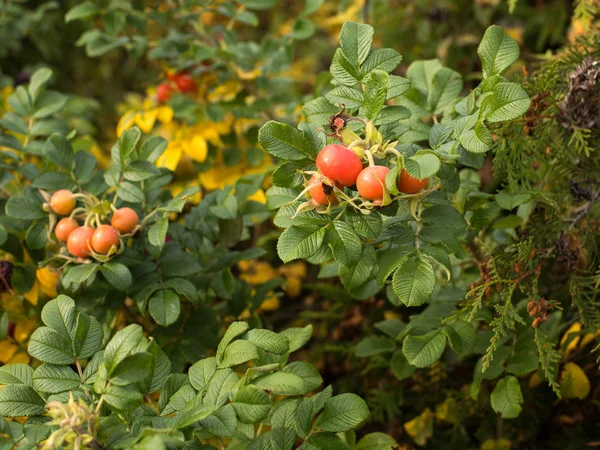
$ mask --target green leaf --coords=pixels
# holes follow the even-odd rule
[[[327,228],[328,236],[328,243],[336,260],[337,261],[347,266],[350,266],[356,263],[362,254],[362,243],[360,238],[351,226],[342,221],[334,221],[331,226]]]
[[[132,411],[140,406],[142,402],[142,394],[136,390],[132,388],[111,385],[104,394],[104,398],[107,404],[120,411]]]
[[[42,414],[45,410],[45,402],[35,391],[32,387],[24,385],[6,385],[0,392],[0,415],[4,417],[11,417],[30,416]]]
[[[310,436],[306,442],[302,447],[302,450],[351,450],[351,447],[345,442],[336,434],[325,432],[320,433],[316,433]]]
[[[405,306],[420,306],[429,300],[433,292],[435,285],[435,274],[431,265],[426,259],[422,258],[405,260],[396,271],[393,276],[392,284],[394,292]]]
[[[21,363],[15,363],[13,364],[8,364],[0,367],[0,384],[4,385],[13,384],[21,384],[29,386],[32,386],[32,382],[34,371],[29,365]]]
[[[346,57],[354,66],[358,66],[364,62],[369,54],[373,42],[374,32],[373,26],[346,21],[343,25],[340,35],[340,45]]]
[[[381,70],[374,70],[364,79],[364,114],[369,120],[373,120],[380,112],[387,98],[387,88],[389,84],[389,75],[385,72]]]
[[[36,369],[33,375],[33,386],[36,391],[46,393],[53,394],[73,390],[79,387],[81,382],[77,373],[68,366],[47,364],[43,364]]]
[[[326,232],[325,228],[308,229],[293,226],[286,229],[281,235],[277,244],[277,251],[279,256],[283,262],[289,262],[295,259],[306,258],[315,254],[323,242]]]
[[[190,383],[197,391],[203,391],[207,387],[210,380],[216,372],[217,365],[215,356],[200,360],[191,366],[188,372]]]
[[[495,195],[495,199],[498,205],[502,208],[506,210],[511,210],[528,201],[532,198],[530,193],[524,193],[510,194],[504,190],[499,192]]]
[[[493,140],[492,135],[488,128],[479,120],[472,129],[466,129],[461,132],[458,138],[463,147],[470,152],[475,153],[484,153],[490,150],[493,145]]]
[[[348,290],[356,288],[362,285],[368,281],[376,264],[375,259],[375,252],[373,246],[365,246],[361,257],[356,264],[348,266],[340,264],[339,269],[339,273],[342,283]]]
[[[172,420],[167,424],[171,427],[175,429],[185,428],[194,423],[204,419],[209,416],[213,413],[215,409],[213,405],[207,405],[199,406],[191,405],[194,407],[186,408],[172,418]]]
[[[34,72],[32,76],[28,87],[28,91],[32,99],[36,99],[41,90],[47,85],[50,80],[52,76],[52,71],[47,68],[40,68]]]
[[[338,105],[345,105],[346,108],[351,109],[359,108],[363,106],[363,94],[358,90],[350,87],[344,86],[339,86],[326,94],[326,98],[333,104]]]
[[[5,206],[5,211],[7,216],[17,219],[26,220],[32,220],[44,218],[48,215],[42,208],[41,203],[28,197],[22,197],[16,196],[9,198]]]
[[[301,131],[285,124],[274,121],[268,121],[259,131],[259,142],[263,148],[273,156],[286,160],[299,160],[304,159],[308,156],[313,157],[309,142]]]
[[[161,249],[164,247],[169,224],[169,220],[165,215],[152,225],[148,233],[148,240],[152,245]]]
[[[390,81],[388,87],[387,97],[386,100],[388,100],[399,97],[411,89],[411,83],[408,79],[395,75],[390,75]]]
[[[218,407],[222,406],[226,403],[233,388],[239,382],[239,376],[227,367],[226,369],[218,369],[210,381],[206,395],[203,401],[204,404],[211,405]]]
[[[441,164],[438,156],[430,150],[420,150],[411,157],[404,158],[404,169],[412,176],[421,180],[428,178],[434,175],[439,171]]]
[[[216,411],[201,421],[201,425],[214,435],[229,438],[233,437],[236,431],[238,423],[235,411],[231,404],[227,404]]]
[[[405,120],[411,117],[411,111],[404,106],[398,105],[391,106],[384,106],[374,120],[374,125],[384,125],[397,122],[403,120]]]
[[[305,345],[310,339],[312,335],[313,331],[312,325],[307,325],[306,327],[300,328],[296,328],[294,327],[283,330],[280,334],[287,337],[289,341],[289,353],[295,352]]]
[[[271,440],[274,447],[279,450],[292,450],[296,439],[296,435],[294,427],[296,403],[287,403],[282,405],[275,411],[271,419],[272,430],[271,431]]]
[[[139,159],[147,161],[153,163],[164,153],[168,144],[167,140],[160,136],[150,136],[142,145],[139,152]]]
[[[279,355],[285,354],[289,349],[289,341],[287,337],[269,330],[261,329],[254,329],[247,332],[243,338],[245,339],[263,350]]]
[[[39,96],[35,103],[35,112],[33,116],[34,118],[39,119],[47,117],[63,109],[67,102],[67,98],[66,96],[55,91],[44,91]]]
[[[367,435],[360,439],[356,446],[353,450],[394,450],[398,444],[392,437],[387,434],[379,432],[375,432]]]
[[[485,78],[500,74],[510,67],[519,57],[519,45],[509,37],[501,27],[493,25],[487,29],[481,42],[477,50],[477,53],[482,63],[483,74]]]
[[[160,172],[156,166],[152,163],[148,161],[141,160],[139,161],[135,161],[128,165],[124,172],[124,178],[130,181],[136,182],[145,180],[154,176],[158,175]]]
[[[109,283],[113,285],[117,290],[125,291],[132,285],[132,275],[128,267],[123,264],[114,261],[110,261],[100,265],[100,270]]]
[[[128,181],[124,181],[119,183],[117,189],[117,196],[123,200],[130,203],[139,203],[144,202],[145,198],[143,191],[136,185]]]
[[[101,9],[97,5],[90,1],[86,1],[69,10],[65,16],[65,22],[69,22],[74,20],[90,18],[100,13]]]
[[[355,428],[369,417],[369,410],[365,401],[355,394],[349,393],[335,396],[325,402],[324,410],[318,418],[316,422],[316,428],[325,431],[336,432],[344,432]]]
[[[355,349],[356,356],[360,358],[367,358],[378,354],[392,352],[396,350],[396,346],[395,341],[387,337],[379,336],[368,336],[358,343]]]
[[[296,374],[278,372],[260,376],[253,380],[253,385],[260,389],[271,392],[276,395],[300,395],[304,393],[304,380]]]
[[[249,329],[249,325],[245,322],[237,321],[231,324],[226,331],[223,337],[218,345],[216,353],[216,359],[217,363],[221,362],[223,358],[227,347],[233,340],[242,335]]]
[[[440,114],[457,98],[461,91],[463,86],[462,78],[460,74],[448,68],[442,68],[436,72],[433,78],[427,99],[428,109],[435,114]]]
[[[75,360],[71,352],[71,341],[56,330],[46,327],[42,327],[35,330],[30,338],[28,351],[31,356],[44,362],[52,364],[70,364]]]
[[[501,414],[501,418],[509,419],[518,417],[522,409],[523,397],[518,379],[512,375],[499,380],[491,395],[491,405],[494,411]]]
[[[304,115],[309,123],[312,123],[318,125],[324,125],[328,124],[330,116],[339,112],[339,107],[332,104],[324,97],[319,97],[305,104],[302,109]]]
[[[407,359],[408,363],[416,367],[421,368],[430,366],[435,362],[440,359],[444,351],[446,342],[446,335],[438,330],[434,330],[424,335],[418,336],[409,335],[405,338],[402,350]]]
[[[163,386],[166,379],[171,372],[172,365],[170,360],[154,339],[152,339],[146,350],[153,356],[153,362],[151,376],[147,383],[144,386],[144,391],[151,393],[159,391]]]
[[[133,352],[144,339],[142,328],[136,324],[132,324],[117,332],[114,335],[107,345],[104,351],[104,362],[108,376],[110,376],[117,365]]]
[[[48,159],[59,166],[65,169],[69,169],[73,168],[75,160],[75,156],[70,143],[65,137],[58,133],[53,133],[45,143],[43,148],[43,152]]]
[[[151,374],[152,368],[153,358],[151,354],[147,352],[140,352],[128,356],[121,361],[113,370],[110,377],[110,381],[113,385],[122,386],[127,386],[145,379]]]
[[[345,56],[343,50],[338,48],[335,53],[330,67],[330,71],[335,80],[340,84],[351,87],[357,85],[360,81],[360,75],[356,66],[351,63]]]
[[[487,97],[481,105],[481,113],[487,122],[500,122],[515,119],[526,113],[529,108],[531,101],[526,91],[518,85],[514,83],[503,82],[495,85],[491,96]]]
[[[408,378],[413,375],[417,368],[409,364],[406,358],[401,349],[394,352],[390,361],[390,368],[397,379],[401,381]]]
[[[230,367],[245,363],[254,359],[258,359],[259,356],[258,351],[256,346],[250,342],[243,340],[235,340],[226,347],[221,361],[218,366],[219,369]]]
[[[370,54],[362,66],[361,71],[363,77],[375,70],[380,70],[390,74],[402,61],[402,56],[393,49],[385,48],[383,49],[379,49]]]
[[[60,295],[47,303],[42,310],[41,317],[42,321],[49,327],[57,331],[66,338],[70,339],[73,337],[76,326],[77,316],[77,312],[74,300],[66,295]]]
[[[370,214],[366,215],[351,209],[346,212],[345,219],[356,232],[365,237],[373,239],[378,237],[382,229],[382,219],[380,214]]]
[[[135,126],[126,130],[119,138],[111,150],[111,155],[114,162],[119,168],[124,168],[126,161],[135,149],[141,136],[141,131]]]
[[[262,390],[252,385],[248,385],[239,390],[231,403],[236,413],[241,421],[247,423],[256,423],[262,421],[268,414],[271,408],[271,401],[268,395]]]
[[[299,437],[306,439],[312,430],[314,417],[316,413],[315,410],[316,409],[312,398],[304,398],[298,405],[295,412],[294,428]]]
[[[36,188],[53,191],[65,188],[68,189],[75,185],[70,175],[62,173],[54,172],[48,172],[40,175],[33,181],[32,186]]]
[[[474,347],[476,336],[474,328],[470,323],[462,321],[458,321],[451,323],[444,328],[444,331],[448,338],[451,348],[458,356],[463,357],[471,353]]]
[[[292,373],[303,379],[304,383],[304,393],[308,393],[315,390],[322,384],[323,380],[319,372],[313,364],[303,361],[297,361],[288,364],[283,368],[282,373]]]
[[[162,326],[168,326],[174,323],[179,317],[181,308],[179,295],[170,289],[163,289],[153,293],[149,300],[148,309],[151,315],[158,324]]]
[[[80,359],[86,359],[93,355],[101,346],[103,339],[103,331],[101,326],[95,317],[79,312],[76,322],[76,325],[73,333],[72,344],[73,355]]]

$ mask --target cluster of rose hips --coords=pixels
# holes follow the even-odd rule
[[[363,163],[360,157],[351,149],[343,145],[332,144],[323,148],[317,156],[316,165],[319,173],[312,175],[308,185],[308,192],[314,204],[319,205],[337,204],[339,201],[335,194],[335,187],[339,190],[355,185],[360,196],[377,204],[383,200],[385,191],[385,179],[390,170],[388,167],[374,164],[372,159],[367,167],[363,168]],[[415,194],[427,185],[428,179],[421,180],[410,175],[406,170],[402,169],[401,173],[397,181],[398,190],[405,194]]]
[[[49,205],[52,212],[59,216],[67,216],[59,220],[54,229],[54,234],[59,241],[65,243],[68,251],[74,257],[81,258],[114,255],[121,246],[121,236],[130,234],[137,231],[139,216],[133,209],[126,207],[116,209],[111,205],[112,214],[110,225],[100,223],[99,216],[92,211],[88,213],[84,225],[80,225],[75,216],[81,209],[85,214],[86,208],[76,208],[77,198],[85,198],[84,194],[77,194],[65,189],[56,191],[50,198]],[[96,227],[89,226],[95,222]]]
[[[168,80],[158,85],[156,92],[157,98],[160,102],[164,102],[168,101],[174,92],[178,91],[184,94],[196,91],[196,84],[192,76],[187,73],[184,72],[180,73],[167,75]]]

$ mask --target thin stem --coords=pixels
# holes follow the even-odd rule
[[[75,361],[78,373],[81,381],[83,382],[84,380],[82,368],[79,360],[77,359],[75,359]]]

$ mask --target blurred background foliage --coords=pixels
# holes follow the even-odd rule
[[[135,123],[145,132],[159,133],[171,141],[161,164],[176,171],[173,193],[198,182],[207,192],[232,183],[244,175],[266,172],[271,163],[256,145],[256,131],[268,118],[291,121],[300,117],[299,105],[321,93],[329,78],[328,69],[344,20],[369,22],[376,30],[375,47],[390,47],[403,54],[402,76],[411,60],[436,58],[465,76],[465,89],[481,78],[476,48],[487,26],[499,24],[521,47],[521,58],[509,76],[524,80],[563,47],[572,45],[579,36],[592,35],[591,43],[597,44],[597,2],[593,0],[365,0],[279,0],[275,8],[249,10],[225,1],[135,1],[125,8],[116,1],[94,2],[109,13],[64,23],[66,13],[81,2],[72,0],[56,1],[0,0],[0,113],[7,108],[5,101],[16,86],[27,82],[34,69],[44,66],[54,69],[56,88],[70,96],[65,112],[71,126],[77,129],[83,145],[108,162],[109,144],[125,129]],[[515,448],[583,448],[600,445],[598,375],[593,354],[593,335],[580,333],[581,325],[574,319],[560,330],[560,350],[565,362],[579,357],[587,375],[563,369],[562,379],[573,378],[572,391],[559,401],[535,375],[527,380],[526,406],[518,420],[506,421],[491,413],[489,406],[473,399],[469,392],[475,359],[439,362],[402,380],[390,373],[388,353],[369,359],[355,350],[362,337],[377,334],[374,324],[422,313],[423,309],[392,308],[382,296],[358,302],[329,277],[326,270],[303,262],[281,265],[274,248],[278,233],[271,224],[261,223],[242,246],[262,246],[267,252],[260,260],[242,261],[233,269],[235,276],[254,287],[281,278],[285,287],[271,292],[258,311],[262,321],[277,330],[313,323],[316,336],[298,357],[314,362],[328,383],[338,392],[356,392],[367,398],[373,414],[366,431],[384,431],[394,436],[403,448],[480,448],[485,450]],[[199,89],[191,97],[176,95],[165,104],[156,100],[156,87],[172,73],[185,69],[194,74]],[[475,266],[456,267],[460,275],[434,295],[438,299],[461,300],[481,275]],[[29,361],[14,342],[1,341],[0,363]],[[38,294],[52,297],[56,281],[51,274],[37,273]],[[33,318],[17,322],[14,341],[24,343],[36,324]],[[484,191],[494,185],[490,162],[478,172]],[[96,28],[112,36],[99,43],[82,37]],[[212,52],[201,54],[203,40],[219,51],[231,51],[211,60]],[[514,162],[499,159],[498,174],[514,168]],[[563,77],[574,68],[573,61],[564,61]],[[264,203],[264,191],[258,190],[254,199]],[[531,95],[547,87],[530,85]],[[544,145],[532,157],[543,158]],[[247,309],[236,318],[251,318]],[[522,132],[505,128],[501,133]],[[591,152],[598,150],[588,141]],[[188,33],[200,38],[191,41]]]

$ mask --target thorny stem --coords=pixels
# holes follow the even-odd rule
[[[420,242],[419,235],[421,231],[422,227],[422,221],[421,216],[423,208],[422,203],[420,200],[417,207],[417,211],[416,224],[417,222],[415,237],[415,247],[418,251],[420,248]]]

